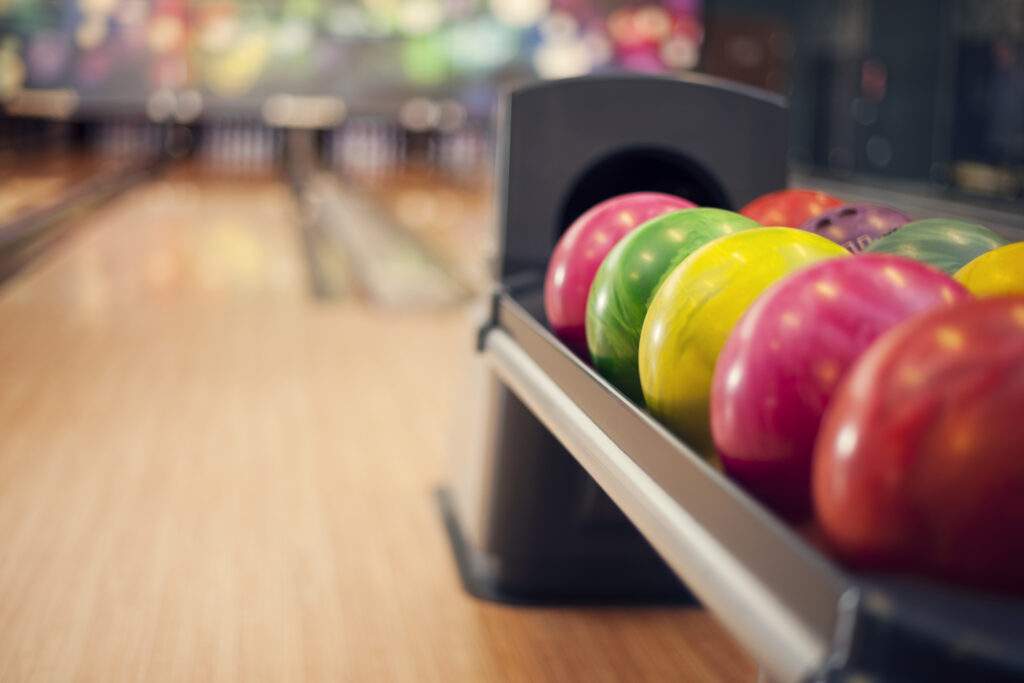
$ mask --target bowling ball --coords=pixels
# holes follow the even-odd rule
[[[1006,239],[982,226],[951,219],[928,219],[908,223],[898,230],[871,243],[864,251],[874,253],[886,253],[898,255],[924,262],[952,275],[968,262],[985,252],[1008,243]]]
[[[831,241],[808,232],[788,228],[772,227],[743,231],[717,239],[700,248],[673,270],[654,296],[643,325],[639,347],[639,371],[643,395],[650,412],[697,450],[706,454],[711,452],[711,436],[708,422],[711,381],[716,360],[734,325],[758,296],[773,283],[798,269],[825,259],[850,256],[845,249]]]
[[[759,196],[741,209],[740,213],[763,225],[774,226],[799,227],[809,220],[832,208],[842,205],[842,201],[823,192],[803,189],[787,189]]]
[[[599,267],[608,253],[623,236],[650,219],[671,211],[694,207],[690,201],[666,194],[643,192],[622,195],[603,201],[590,209],[574,221],[558,241],[548,265],[544,287],[544,302],[546,314],[551,330],[578,355],[587,358],[585,323],[587,299],[592,282]]]
[[[993,296],[1005,294],[1024,294],[1024,242],[1017,242],[996,248],[981,255],[969,262],[955,274],[955,279],[962,283],[967,289],[977,296]]]
[[[805,518],[811,511],[811,463],[815,440],[823,414],[845,372],[877,337],[903,320],[937,306],[971,298],[965,288],[950,277],[917,261],[889,255],[874,254],[816,263],[774,284],[750,307],[731,334],[716,363],[711,394],[711,427],[716,450],[727,472],[761,500],[788,517]]]
[[[1024,296],[968,300],[914,317],[883,335],[852,367],[827,410],[815,449],[813,469],[813,498],[818,519],[832,548],[851,565],[863,569],[918,573],[967,585],[1024,593],[1024,428]]]
[[[803,223],[801,229],[816,233],[835,241],[854,253],[860,252],[873,241],[890,233],[912,220],[909,216],[898,210],[888,206],[877,204],[862,203],[841,205]]]
[[[597,272],[589,295],[586,319],[586,335],[591,358],[596,369],[634,401],[643,402],[638,371],[638,348],[641,330],[648,306],[658,287],[672,269],[696,249],[717,238],[737,231],[759,226],[756,222],[732,212],[710,208],[695,208],[667,214],[649,221],[622,239],[609,254]]]

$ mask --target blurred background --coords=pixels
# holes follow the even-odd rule
[[[912,0],[894,5],[862,0],[847,3],[721,0],[618,1],[614,0],[283,0],[276,2],[207,0],[0,0],[0,95],[7,115],[70,120],[175,123],[187,126],[201,147],[217,144],[203,137],[204,126],[247,126],[257,155],[278,155],[279,139],[260,130],[300,126],[320,130],[318,153],[329,164],[363,167],[421,161],[473,175],[488,165],[495,96],[504,87],[524,81],[623,70],[668,73],[694,70],[761,87],[790,97],[792,109],[791,159],[806,169],[916,181],[928,187],[1003,200],[1020,199],[1024,190],[1024,3],[1014,0]],[[122,130],[124,138],[146,136],[142,130]]]
[[[493,236],[488,232],[496,105],[501,89],[536,80],[622,71],[674,74],[697,71],[786,95],[791,105],[790,160],[796,183],[848,182],[847,195],[891,191],[946,198],[1015,214],[1024,198],[1024,0],[910,0],[894,5],[864,0],[843,3],[723,0],[283,0],[276,2],[213,0],[0,0],[0,218],[58,202],[68,188],[102,168],[120,170],[129,162],[188,159],[192,171],[287,174],[309,219],[328,193],[353,220],[328,220],[351,228],[305,230],[316,291],[328,295],[356,289],[390,300],[451,300],[453,289],[422,273],[412,285],[394,286],[391,266],[369,265],[359,254],[380,253],[380,233],[411,232],[417,246],[389,247],[401,254],[370,261],[416,261],[425,240],[462,286],[482,283]],[[352,223],[379,225],[369,237]]]

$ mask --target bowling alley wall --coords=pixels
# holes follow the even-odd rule
[[[4,115],[52,120],[132,119],[194,126],[213,121],[333,130],[355,121],[355,128],[394,125],[397,134],[451,133],[469,125],[489,138],[496,99],[503,89],[523,82],[623,70],[667,74],[700,71],[787,95],[791,108],[790,159],[797,167],[836,175],[907,181],[931,190],[1012,202],[1024,193],[1024,0],[808,3],[783,0],[291,0],[270,3],[221,0],[0,0],[0,94]],[[325,148],[370,144],[324,141]]]

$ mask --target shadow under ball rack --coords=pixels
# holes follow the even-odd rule
[[[472,422],[463,426],[468,437],[439,499],[465,586],[482,598],[519,603],[670,601],[700,600],[774,681],[972,680],[1019,680],[1024,674],[1024,601],[953,589],[921,581],[854,575],[837,566],[583,363],[545,328],[543,308],[543,280],[549,255],[565,228],[591,205],[624,192],[650,190],[679,194],[701,205],[735,209],[759,195],[785,186],[787,114],[783,100],[759,91],[706,78],[676,79],[619,75],[548,82],[512,92],[506,100],[499,142],[500,279],[478,338],[479,364]]]

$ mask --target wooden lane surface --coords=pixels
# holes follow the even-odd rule
[[[372,183],[365,183],[361,188],[428,250],[438,255],[461,281],[478,289],[484,289],[488,279],[488,264],[497,250],[496,234],[487,228],[494,220],[494,211],[490,198],[490,181],[485,178],[459,183],[438,182],[437,173],[422,169],[407,169],[400,173],[383,177]]]
[[[41,209],[54,203],[73,186],[99,174],[113,172],[127,166],[127,161],[99,158],[84,154],[47,152],[27,159],[24,154],[13,154],[0,153],[0,223],[6,223],[17,219],[34,210]]]
[[[482,603],[463,594],[430,493],[441,477],[453,434],[451,420],[470,352],[471,336],[462,311],[390,314],[351,303],[324,305],[309,299],[290,197],[285,187],[268,181],[230,182],[171,175],[107,204],[53,254],[0,290],[0,606],[0,681],[183,681],[216,680],[474,681],[753,680],[753,666],[707,614],[697,609],[522,609]]]

